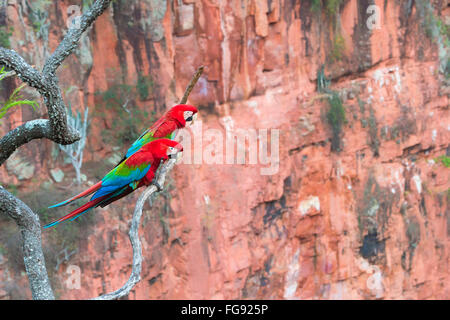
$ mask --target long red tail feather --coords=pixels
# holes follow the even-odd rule
[[[78,199],[86,196],[96,191],[101,188],[102,182],[103,181],[100,181],[94,185],[81,193],[77,195],[62,202],[49,207],[49,208],[53,208],[57,207],[64,206]]]
[[[58,224],[62,222],[77,216],[93,208],[102,201],[111,195],[106,195],[93,200],[92,200],[88,202],[82,206],[68,214],[53,222],[44,226],[44,228],[48,228]]]

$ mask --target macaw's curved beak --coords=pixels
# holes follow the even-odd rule
[[[176,153],[168,155],[168,158],[171,159],[175,159],[177,164],[178,163],[181,161],[182,157],[183,151],[179,151]]]
[[[179,151],[176,155],[176,164],[180,163],[182,159],[183,151]]]
[[[196,112],[195,114],[186,119],[186,123],[188,127],[189,125],[189,127],[194,125],[195,120],[197,119],[197,115],[198,115]]]

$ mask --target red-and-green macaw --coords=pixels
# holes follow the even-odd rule
[[[137,151],[127,158],[107,174],[103,179],[93,186],[81,193],[63,202],[50,207],[51,208],[66,205],[77,199],[84,197],[94,193],[89,202],[61,218],[45,226],[47,228],[69,219],[72,221],[92,209],[99,206],[103,207],[127,195],[142,186],[150,185],[160,164],[170,158],[176,157],[183,151],[183,147],[178,142],[163,138],[151,141],[143,146]]]
[[[176,130],[183,128],[189,123],[193,123],[197,117],[197,108],[191,105],[180,104],[175,106],[170,109],[156,122],[139,137],[128,150],[124,158],[115,166],[117,167],[125,160],[135,153],[146,144],[157,139],[164,138],[173,140]],[[52,208],[66,205],[80,197],[76,196],[53,206],[48,208]],[[81,198],[88,194],[80,195]]]
[[[141,135],[132,145],[128,150],[125,156],[120,163],[135,153],[146,144],[154,140],[162,138],[174,139],[176,130],[183,128],[189,123],[193,123],[197,117],[197,108],[191,105],[180,104],[173,107],[169,110],[156,122]]]

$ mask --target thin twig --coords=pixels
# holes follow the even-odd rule
[[[95,300],[111,300],[118,299],[129,294],[129,293],[140,280],[141,279],[142,261],[143,260],[142,253],[141,243],[140,243],[138,231],[142,214],[143,207],[146,201],[153,193],[157,192],[156,186],[151,185],[141,194],[136,204],[132,219],[131,226],[129,233],[129,237],[133,251],[133,261],[131,274],[127,282],[119,289],[111,293],[105,294],[92,299]],[[164,186],[166,176],[172,169],[176,163],[176,159],[171,159],[164,163],[158,170],[156,174],[156,179],[155,179],[160,186]],[[181,101],[180,104],[186,104],[189,95],[203,72],[204,67],[202,66],[197,70],[189,84]]]
[[[200,77],[203,72],[204,68],[204,66],[200,66],[197,70],[187,87],[184,95],[180,102],[180,104],[185,104],[190,94]]]

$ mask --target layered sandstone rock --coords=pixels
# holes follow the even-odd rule
[[[130,299],[260,299],[396,299],[449,298],[449,238],[450,234],[449,171],[436,157],[449,154],[450,129],[448,75],[445,70],[448,49],[443,42],[445,35],[438,32],[426,1],[404,2],[346,0],[334,11],[313,8],[311,1],[206,1],[133,0],[115,2],[84,37],[77,52],[66,60],[58,74],[66,98],[73,106],[94,108],[100,102],[96,92],[107,90],[119,80],[135,84],[141,75],[152,79],[151,93],[144,99],[131,98],[141,109],[161,112],[178,101],[196,68],[205,64],[205,72],[190,97],[189,102],[200,107],[201,127],[194,127],[196,134],[214,129],[226,136],[241,129],[280,129],[278,170],[273,175],[261,175],[262,164],[208,164],[207,159],[177,166],[172,174],[172,187],[155,209],[146,208],[141,234],[144,256],[142,279],[130,295]],[[95,212],[95,222],[73,256],[61,265],[53,280],[61,299],[88,298],[117,289],[127,280],[131,269],[131,249],[126,235],[136,196]],[[49,5],[48,39],[38,38],[31,28],[22,1],[10,1],[7,9],[8,23],[15,26],[11,45],[38,67],[47,53],[55,48],[66,28],[68,0]],[[72,167],[54,161],[51,156],[52,143],[35,141],[20,149],[11,160],[28,164],[20,176],[6,165],[0,168],[0,180],[28,190],[51,178],[51,169],[62,167],[69,178]],[[85,159],[89,164],[104,162],[119,151],[101,138],[117,120],[113,111],[103,117],[93,116]],[[318,93],[318,75],[332,80],[329,89],[337,93],[344,106],[346,120],[340,135],[341,149],[331,152],[332,129],[326,118],[329,106],[327,93]],[[2,133],[38,115],[23,107],[10,113],[0,128]],[[67,289],[65,268],[71,264],[81,267],[81,289]],[[380,14],[380,29],[369,29],[367,7],[376,4]],[[450,11],[445,1],[433,1],[435,18],[444,21]],[[225,142],[216,155],[226,158]],[[88,180],[95,181],[100,176],[88,175]]]

